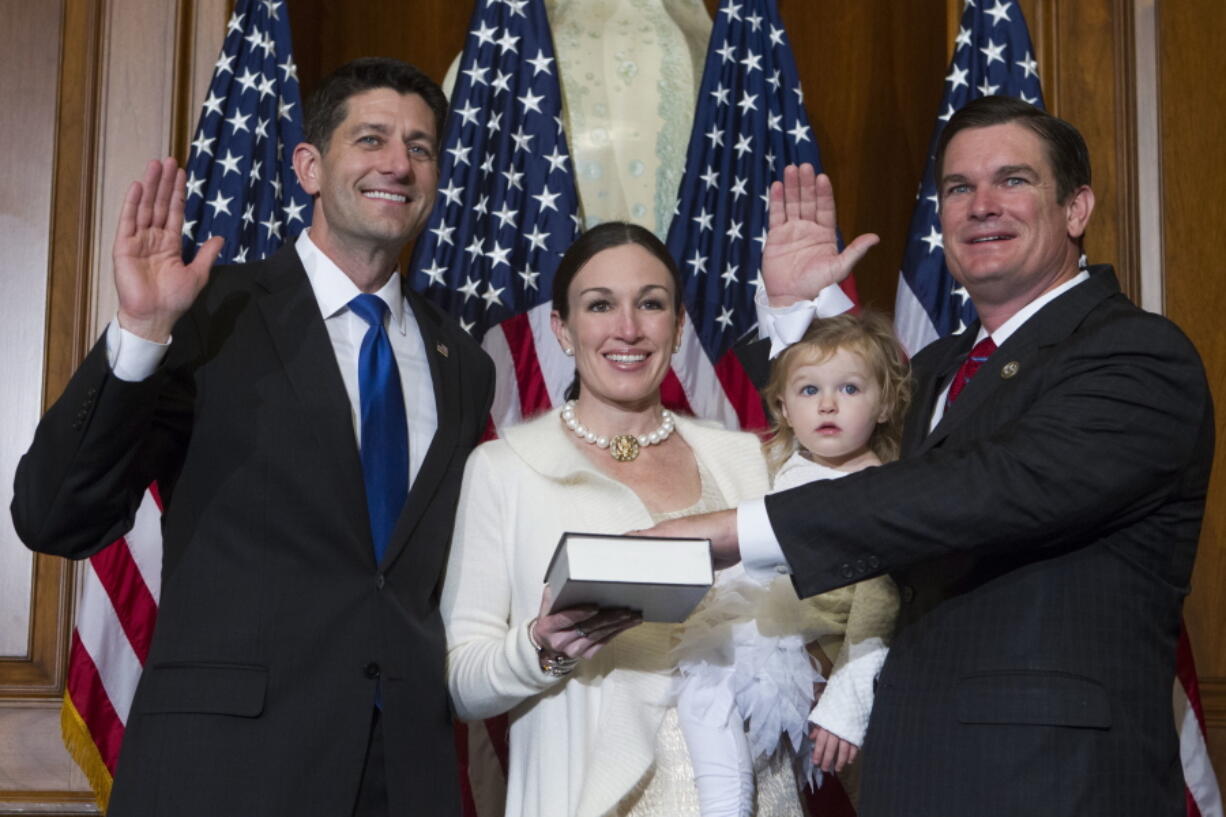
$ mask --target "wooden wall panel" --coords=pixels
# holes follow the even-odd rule
[[[1186,618],[1198,664],[1216,769],[1226,774],[1226,420],[1226,334],[1221,327],[1226,308],[1226,277],[1222,272],[1221,233],[1226,220],[1226,157],[1221,138],[1226,129],[1226,87],[1218,79],[1226,69],[1221,43],[1226,42],[1226,15],[1220,0],[1185,0],[1157,5],[1162,199],[1166,311],[1189,335],[1202,354],[1217,401],[1216,464]]]

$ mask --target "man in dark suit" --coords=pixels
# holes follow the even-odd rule
[[[22,539],[33,549],[80,559],[100,549],[128,529],[145,486],[157,478],[165,504],[162,596],[156,632],[130,715],[111,802],[112,815],[320,815],[457,814],[459,794],[444,676],[444,637],[437,605],[465,457],[484,431],[494,377],[488,357],[450,320],[401,284],[396,258],[425,223],[437,192],[439,142],[447,104],[439,88],[417,69],[394,60],[366,59],[345,65],[321,83],[309,111],[305,142],[294,149],[294,166],[303,188],[315,198],[313,225],[298,241],[263,262],[213,269],[221,240],[209,240],[189,266],[178,258],[185,178],[172,159],[153,163],[125,199],[113,258],[120,313],[43,419],[17,474],[13,516]]]
[[[974,300],[981,322],[925,348],[913,360],[915,388],[900,461],[828,482],[818,482],[661,532],[710,535],[724,563],[743,557],[750,571],[790,571],[798,591],[806,597],[889,571],[901,588],[902,608],[891,652],[878,680],[876,701],[865,743],[860,813],[866,817],[1183,815],[1184,803],[1171,699],[1180,612],[1192,570],[1213,450],[1212,406],[1196,350],[1171,322],[1135,308],[1121,293],[1109,266],[1079,270],[1080,243],[1094,204],[1085,142],[1071,125],[1015,100],[993,97],[972,102],[949,121],[938,148],[937,173],[944,247],[950,270]],[[772,306],[792,306],[840,276],[873,239],[862,239],[842,258],[833,249],[833,204],[827,181],[810,183],[792,170],[771,206],[783,253],[763,261]]]

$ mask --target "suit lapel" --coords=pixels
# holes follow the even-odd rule
[[[336,356],[305,272],[294,248],[290,244],[262,265],[256,273],[256,282],[266,291],[257,301],[275,348],[293,389],[297,402],[294,410],[303,414],[319,442],[320,449],[331,464],[326,470],[335,477],[327,488],[328,501],[336,503],[366,535],[360,540],[369,543],[370,535],[360,458],[354,434],[351,408],[336,361]]]
[[[905,449],[908,453],[921,454],[942,441],[974,414],[988,398],[1002,388],[1009,388],[1015,377],[1031,375],[1041,349],[1064,341],[1081,323],[1087,314],[1103,300],[1120,292],[1111,267],[1100,265],[1090,269],[1090,278],[1045,305],[1012,334],[994,353],[966,386],[935,428],[913,448]],[[933,389],[945,382],[964,358],[978,332],[978,323],[964,333],[966,341],[956,345],[951,368],[950,361],[945,361],[946,372],[926,387]],[[931,411],[922,420],[925,429]]]
[[[910,455],[926,448],[930,423],[943,384],[949,381],[969,351],[979,327],[976,323],[961,334],[944,342],[944,350],[935,363],[932,374],[916,382],[908,417],[905,423],[901,448],[903,455]]]
[[[383,565],[391,565],[403,549],[433,498],[455,454],[461,423],[461,350],[449,348],[437,314],[425,306],[420,296],[404,286],[408,305],[413,311],[422,339],[431,374],[438,424],[437,428],[389,542]],[[425,384],[413,384],[409,387],[419,387]]]

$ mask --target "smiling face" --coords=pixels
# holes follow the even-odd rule
[[[832,354],[817,362],[801,362],[788,373],[781,403],[781,415],[792,428],[797,440],[809,459],[837,470],[852,472],[880,462],[868,445],[877,425],[888,420],[887,412],[882,405],[880,384],[860,354],[840,346]]]
[[[552,327],[563,349],[573,349],[580,388],[579,406],[585,423],[592,424],[590,411],[597,403],[610,410],[638,412],[659,404],[659,387],[668,369],[683,320],[675,308],[675,280],[662,262],[641,246],[631,242],[600,251],[580,268],[567,289],[567,319],[563,319],[556,309],[552,315]]]
[[[423,228],[433,204],[438,180],[437,138],[434,113],[418,94],[401,94],[390,88],[378,88],[353,95],[345,103],[345,117],[332,134],[326,152],[321,154],[314,146],[303,142],[295,149],[294,166],[303,187],[310,195],[318,195],[311,230],[312,241],[332,257],[389,253],[394,256]]]
[[[993,330],[1030,301],[1076,275],[1080,252],[1078,240],[1084,232],[1095,199],[1088,185],[1075,189],[1062,204],[1058,199],[1054,173],[1040,137],[1021,124],[1009,123],[960,131],[951,139],[945,153],[940,187],[943,246],[951,273],[968,291],[988,329]]]

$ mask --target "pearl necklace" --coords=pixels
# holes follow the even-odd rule
[[[662,423],[657,429],[647,434],[639,435],[626,434],[616,435],[611,438],[597,435],[582,424],[578,419],[575,412],[575,400],[569,400],[565,404],[560,414],[561,421],[581,439],[602,449],[609,449],[610,455],[619,462],[629,462],[637,458],[642,447],[661,444],[676,430],[672,413],[666,409],[662,410]]]

